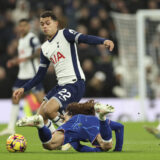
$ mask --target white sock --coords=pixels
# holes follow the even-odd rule
[[[46,127],[50,129],[51,133],[55,132],[56,129],[55,128],[51,120],[48,119],[48,120],[47,124],[44,125],[48,126]]]
[[[56,116],[52,121],[55,125],[60,126],[63,124],[63,119],[60,118],[60,116]]]
[[[15,128],[15,123],[16,123],[19,111],[19,104],[13,104],[11,109],[10,120],[8,124],[8,129],[14,130]]]
[[[112,138],[108,140],[103,140],[103,142],[107,142],[108,143],[112,142]]]
[[[102,115],[98,113],[96,113],[96,116],[99,120],[104,121],[106,120],[106,115]]]

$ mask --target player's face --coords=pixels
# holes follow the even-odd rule
[[[30,26],[28,22],[22,21],[24,22],[20,22],[18,27],[19,29],[20,34],[21,36],[25,36],[29,31],[30,30]]]
[[[55,36],[53,35],[57,32],[58,26],[58,22],[52,19],[50,18],[52,17],[46,17],[44,18],[40,18],[40,24],[41,28],[45,35],[49,36],[50,37]]]

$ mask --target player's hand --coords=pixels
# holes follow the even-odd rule
[[[17,100],[21,98],[21,97],[24,93],[24,88],[20,88],[16,90],[13,92],[13,98],[15,98]]]
[[[114,45],[113,41],[109,40],[105,40],[103,44],[106,45],[104,46],[110,50],[108,51],[112,51],[114,47]]]
[[[18,64],[19,64],[28,60],[27,58],[19,58],[18,60]]]
[[[18,64],[18,59],[17,58],[13,58],[15,59],[8,60],[7,65],[8,68],[10,68]]]

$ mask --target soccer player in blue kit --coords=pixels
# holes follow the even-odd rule
[[[71,144],[74,149],[80,152],[96,152],[107,151],[112,148],[112,130],[114,130],[116,134],[116,145],[114,151],[122,151],[123,141],[124,128],[122,124],[116,122],[110,121],[106,118],[106,114],[110,113],[114,111],[114,108],[111,106],[94,103],[94,101],[89,101],[85,103],[77,103],[75,102],[68,105],[66,109],[65,119],[65,123],[56,130],[52,135],[50,130],[44,125],[44,123],[43,119],[41,115],[37,115],[30,117],[26,117],[22,119],[17,122],[17,126],[21,127],[24,126],[28,126],[37,127],[39,135],[39,137],[43,145],[43,147],[49,150],[53,150],[58,149],[63,145],[69,143]],[[85,141],[83,142],[89,141],[92,145],[96,146],[96,148],[90,147],[80,144],[80,141]],[[97,117],[95,115],[96,113]]]
[[[58,29],[58,21],[54,14],[50,11],[44,11],[40,16],[40,24],[41,28],[44,33],[48,38],[48,40],[42,44],[41,49],[41,53],[39,69],[37,73],[33,79],[20,88],[15,91],[12,95],[18,100],[23,94],[25,92],[29,90],[36,85],[42,81],[47,71],[49,64],[52,63],[54,67],[58,83],[46,96],[43,101],[38,112],[42,116],[44,120],[45,125],[49,127],[52,133],[54,130],[53,124],[47,119],[49,119],[58,126],[62,125],[63,123],[60,113],[64,113],[67,105],[73,102],[79,102],[83,96],[85,91],[85,76],[80,65],[78,57],[76,43],[85,43],[95,45],[101,44],[107,47],[111,52],[114,47],[114,43],[110,40],[94,36],[82,34],[70,29]]]

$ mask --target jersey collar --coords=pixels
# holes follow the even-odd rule
[[[50,40],[47,41],[50,42],[55,38],[58,33],[58,29],[56,33]]]

